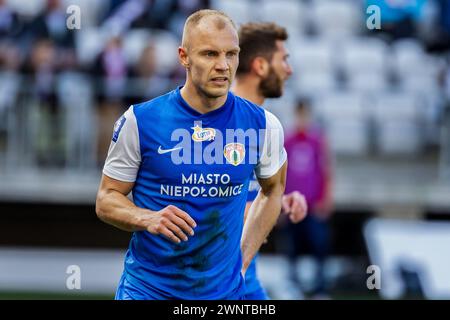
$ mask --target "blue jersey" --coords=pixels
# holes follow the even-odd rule
[[[139,297],[149,299],[241,299],[245,292],[245,284],[241,274],[242,260],[240,245],[243,226],[243,217],[248,191],[249,181],[254,171],[258,177],[267,178],[275,174],[288,158],[284,149],[282,128],[275,116],[256,105],[229,92],[225,105],[204,115],[190,107],[182,97],[179,89],[147,102],[130,107],[116,123],[103,173],[111,178],[127,182],[135,182],[132,191],[133,200],[136,206],[154,211],[173,205],[187,212],[196,222],[195,235],[177,245],[161,235],[154,235],[146,231],[134,232],[127,251],[121,283],[126,283],[133,287],[133,292],[140,292]]]

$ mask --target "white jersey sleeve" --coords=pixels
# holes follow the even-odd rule
[[[133,105],[116,121],[114,128],[112,140],[109,149],[107,158],[104,165],[103,172],[105,175],[114,179],[126,182],[135,182],[137,174],[141,161],[139,135],[136,118],[133,111]]]
[[[269,111],[265,110],[266,122],[266,126],[263,149],[258,163],[255,169],[256,177],[265,179],[275,175],[287,160],[287,154],[284,145],[284,133],[283,128],[279,120]]]

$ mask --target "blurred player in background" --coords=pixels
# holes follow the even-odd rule
[[[287,156],[283,146],[284,142],[283,128],[275,116],[256,105],[229,92],[239,61],[239,42],[237,29],[229,17],[215,10],[199,10],[186,20],[183,35],[182,45],[179,49],[179,61],[187,69],[185,85],[153,100],[132,106],[116,123],[97,198],[96,211],[100,219],[116,227],[133,233],[125,259],[125,267],[116,294],[117,299],[243,299],[245,292],[244,276],[251,261],[278,218],[284,193]],[[250,216],[243,225],[249,180],[254,171],[262,188],[250,209]],[[235,129],[263,132],[264,136],[255,135],[255,139],[235,139],[223,146],[223,140],[228,141],[226,132]],[[219,143],[213,163],[206,163],[204,146],[209,147],[214,143]],[[174,133],[183,133],[182,141],[173,141]],[[254,150],[260,150],[254,162],[249,159]],[[200,164],[196,157],[198,148],[202,151]],[[132,190],[133,202],[126,197]]]
[[[295,113],[296,125],[296,131],[286,138],[286,148],[290,165],[288,169],[286,192],[299,191],[305,196],[308,206],[308,215],[299,225],[286,224],[287,238],[283,248],[287,248],[290,264],[290,276],[294,283],[299,283],[297,273],[296,262],[298,253],[308,246],[317,263],[317,272],[313,282],[313,287],[310,293],[315,298],[327,298],[327,293],[324,274],[324,265],[331,248],[330,236],[329,219],[333,211],[333,184],[332,163],[326,137],[322,130],[312,123],[310,106],[307,99],[300,99],[297,104]]]
[[[241,26],[239,31],[240,47],[240,61],[236,76],[236,83],[233,89],[235,94],[259,105],[263,104],[266,98],[277,98],[282,96],[285,82],[292,74],[292,70],[288,62],[288,52],[284,45],[288,37],[286,29],[273,23],[249,23]],[[305,217],[307,208],[304,197],[298,192],[294,190],[283,196],[282,211],[287,214],[293,223],[298,223]],[[246,300],[264,300],[269,298],[257,278],[256,263],[255,257],[246,273]],[[251,180],[245,215],[246,218],[252,203],[256,198],[260,188],[255,177]]]

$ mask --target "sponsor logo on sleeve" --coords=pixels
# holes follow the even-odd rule
[[[123,116],[117,120],[114,126],[113,134],[112,139],[112,141],[117,142],[120,132],[122,128],[123,127],[126,120],[125,116]]]

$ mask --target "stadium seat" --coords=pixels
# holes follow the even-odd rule
[[[127,62],[131,65],[136,64],[143,50],[150,44],[151,34],[148,29],[130,29],[123,38],[124,51]]]
[[[401,79],[401,85],[402,89],[409,91],[413,91],[423,93],[437,93],[439,90],[438,75],[432,75],[428,74],[424,74],[408,75],[403,75]]]
[[[410,51],[406,46],[401,49],[396,48],[394,62],[394,69],[399,80],[402,89],[410,91],[415,91],[423,93],[432,92],[437,92],[439,89],[438,81],[440,72],[445,69],[445,62],[443,59],[429,55],[421,51],[415,51],[412,47]]]
[[[363,109],[362,98],[359,94],[351,92],[342,92],[337,91],[318,97],[314,101],[314,109],[319,119],[321,119],[328,134],[331,148],[338,154],[357,156],[363,156],[368,152],[369,144],[368,115],[367,110]]]
[[[325,37],[340,38],[356,34],[365,29],[364,16],[364,11],[361,3],[355,3],[355,1],[350,1],[342,0],[338,1],[328,0],[323,0],[321,1],[312,1],[311,3],[312,7],[311,14],[313,18],[315,28],[319,34]]]
[[[1,72],[0,75],[0,112],[3,112],[14,105],[15,99],[18,92],[19,87],[20,83],[20,78],[19,74],[12,72]]]
[[[375,117],[379,119],[416,119],[419,115],[419,111],[417,103],[418,96],[411,92],[398,92],[394,93],[389,92],[385,93],[380,93],[377,99],[376,104],[376,108],[373,108]]]
[[[444,67],[445,61],[437,57],[427,54],[421,44],[416,40],[408,39],[406,40],[400,40],[393,44],[393,54],[394,68],[401,81],[408,81],[408,78],[415,77],[437,78],[440,71]]]
[[[253,4],[250,0],[212,0],[210,4],[212,9],[220,10],[224,12],[230,16],[236,24],[240,24],[255,20],[256,19],[256,15]]]
[[[424,141],[427,145],[438,146],[440,142],[442,135],[442,124],[444,112],[444,106],[443,101],[439,92],[431,91],[427,91],[429,92],[420,93],[420,99],[419,104],[423,106],[422,118],[423,126],[423,133]]]
[[[9,166],[17,166],[17,160],[20,156],[19,152],[20,142],[19,144],[20,127],[18,118],[19,116],[18,108],[14,108],[19,94],[21,79],[20,75],[12,72],[0,72],[0,118],[4,119],[0,124],[0,134],[2,131],[5,135],[4,143],[5,143],[4,149],[0,148],[0,165],[5,165],[7,171]]]
[[[38,14],[45,8],[46,2],[45,0],[36,0],[32,1],[26,0],[6,0],[7,4],[15,11],[19,14],[24,16],[31,17],[35,16]]]
[[[333,52],[334,48],[334,43],[320,38],[305,38],[301,41],[291,43],[292,50],[291,55],[292,56],[291,60],[294,65],[299,68],[298,72],[317,71],[317,70],[330,71],[335,67],[334,62],[334,56]]]
[[[77,56],[79,61],[81,65],[86,65],[91,64],[102,50],[104,46],[107,39],[107,35],[102,32],[100,28],[83,28],[75,33],[75,47]]]
[[[342,62],[344,70],[349,74],[362,71],[377,72],[384,72],[388,56],[388,47],[382,40],[373,38],[363,37],[358,37],[354,38],[350,38],[341,45],[342,55]]]
[[[168,74],[178,64],[177,49],[180,43],[176,36],[169,32],[164,30],[159,30],[155,29],[151,30],[145,29],[130,29],[123,38],[124,40],[124,51],[128,64],[132,65],[136,63],[144,50],[148,45],[153,44],[155,47],[155,52],[158,63],[156,64],[158,73],[163,74]]]
[[[295,89],[298,94],[304,94],[309,95],[332,91],[337,89],[338,84],[334,74],[332,71],[312,71],[306,70],[304,71],[300,68],[294,75]]]
[[[287,29],[292,39],[296,39],[303,34],[305,17],[306,15],[305,9],[303,7],[301,2],[293,0],[279,0],[281,1],[264,0],[262,3],[259,19],[263,21],[270,21],[275,22],[280,24]]]
[[[417,70],[421,69],[426,55],[423,47],[418,40],[410,39],[402,39],[404,40],[399,40],[393,43],[393,56],[395,63],[395,67],[396,71],[400,74],[405,74]]]
[[[381,91],[387,90],[389,85],[386,76],[381,72],[355,72],[347,74],[347,88],[350,90],[359,92],[372,94]]]
[[[348,89],[355,90],[367,93],[371,93],[386,89],[388,86],[387,65],[388,57],[388,49],[386,44],[382,41],[378,39],[358,37],[356,38],[350,38],[342,43],[340,47],[342,54],[338,60],[347,80]]]
[[[156,58],[158,62],[156,65],[158,73],[164,75],[169,73],[179,64],[178,59],[177,53],[177,49],[180,44],[179,39],[173,34],[169,32],[162,30],[153,30],[151,34],[151,40],[155,47]]]
[[[399,93],[383,93],[378,96],[375,103],[375,108],[372,109],[375,128],[376,140],[376,145],[379,152],[383,155],[391,155],[414,154],[420,151],[423,137],[421,127],[421,120],[422,118],[418,103],[420,102],[418,96],[410,92],[403,92]]]
[[[93,102],[93,95],[92,86],[89,78],[79,73],[66,72],[58,76],[57,87],[57,92],[58,98],[61,103],[64,116],[64,135],[66,139],[65,148],[66,165],[73,167],[78,164],[81,168],[92,168],[95,164],[94,154],[95,156],[96,140],[97,133],[96,130],[94,109],[92,108]]]

